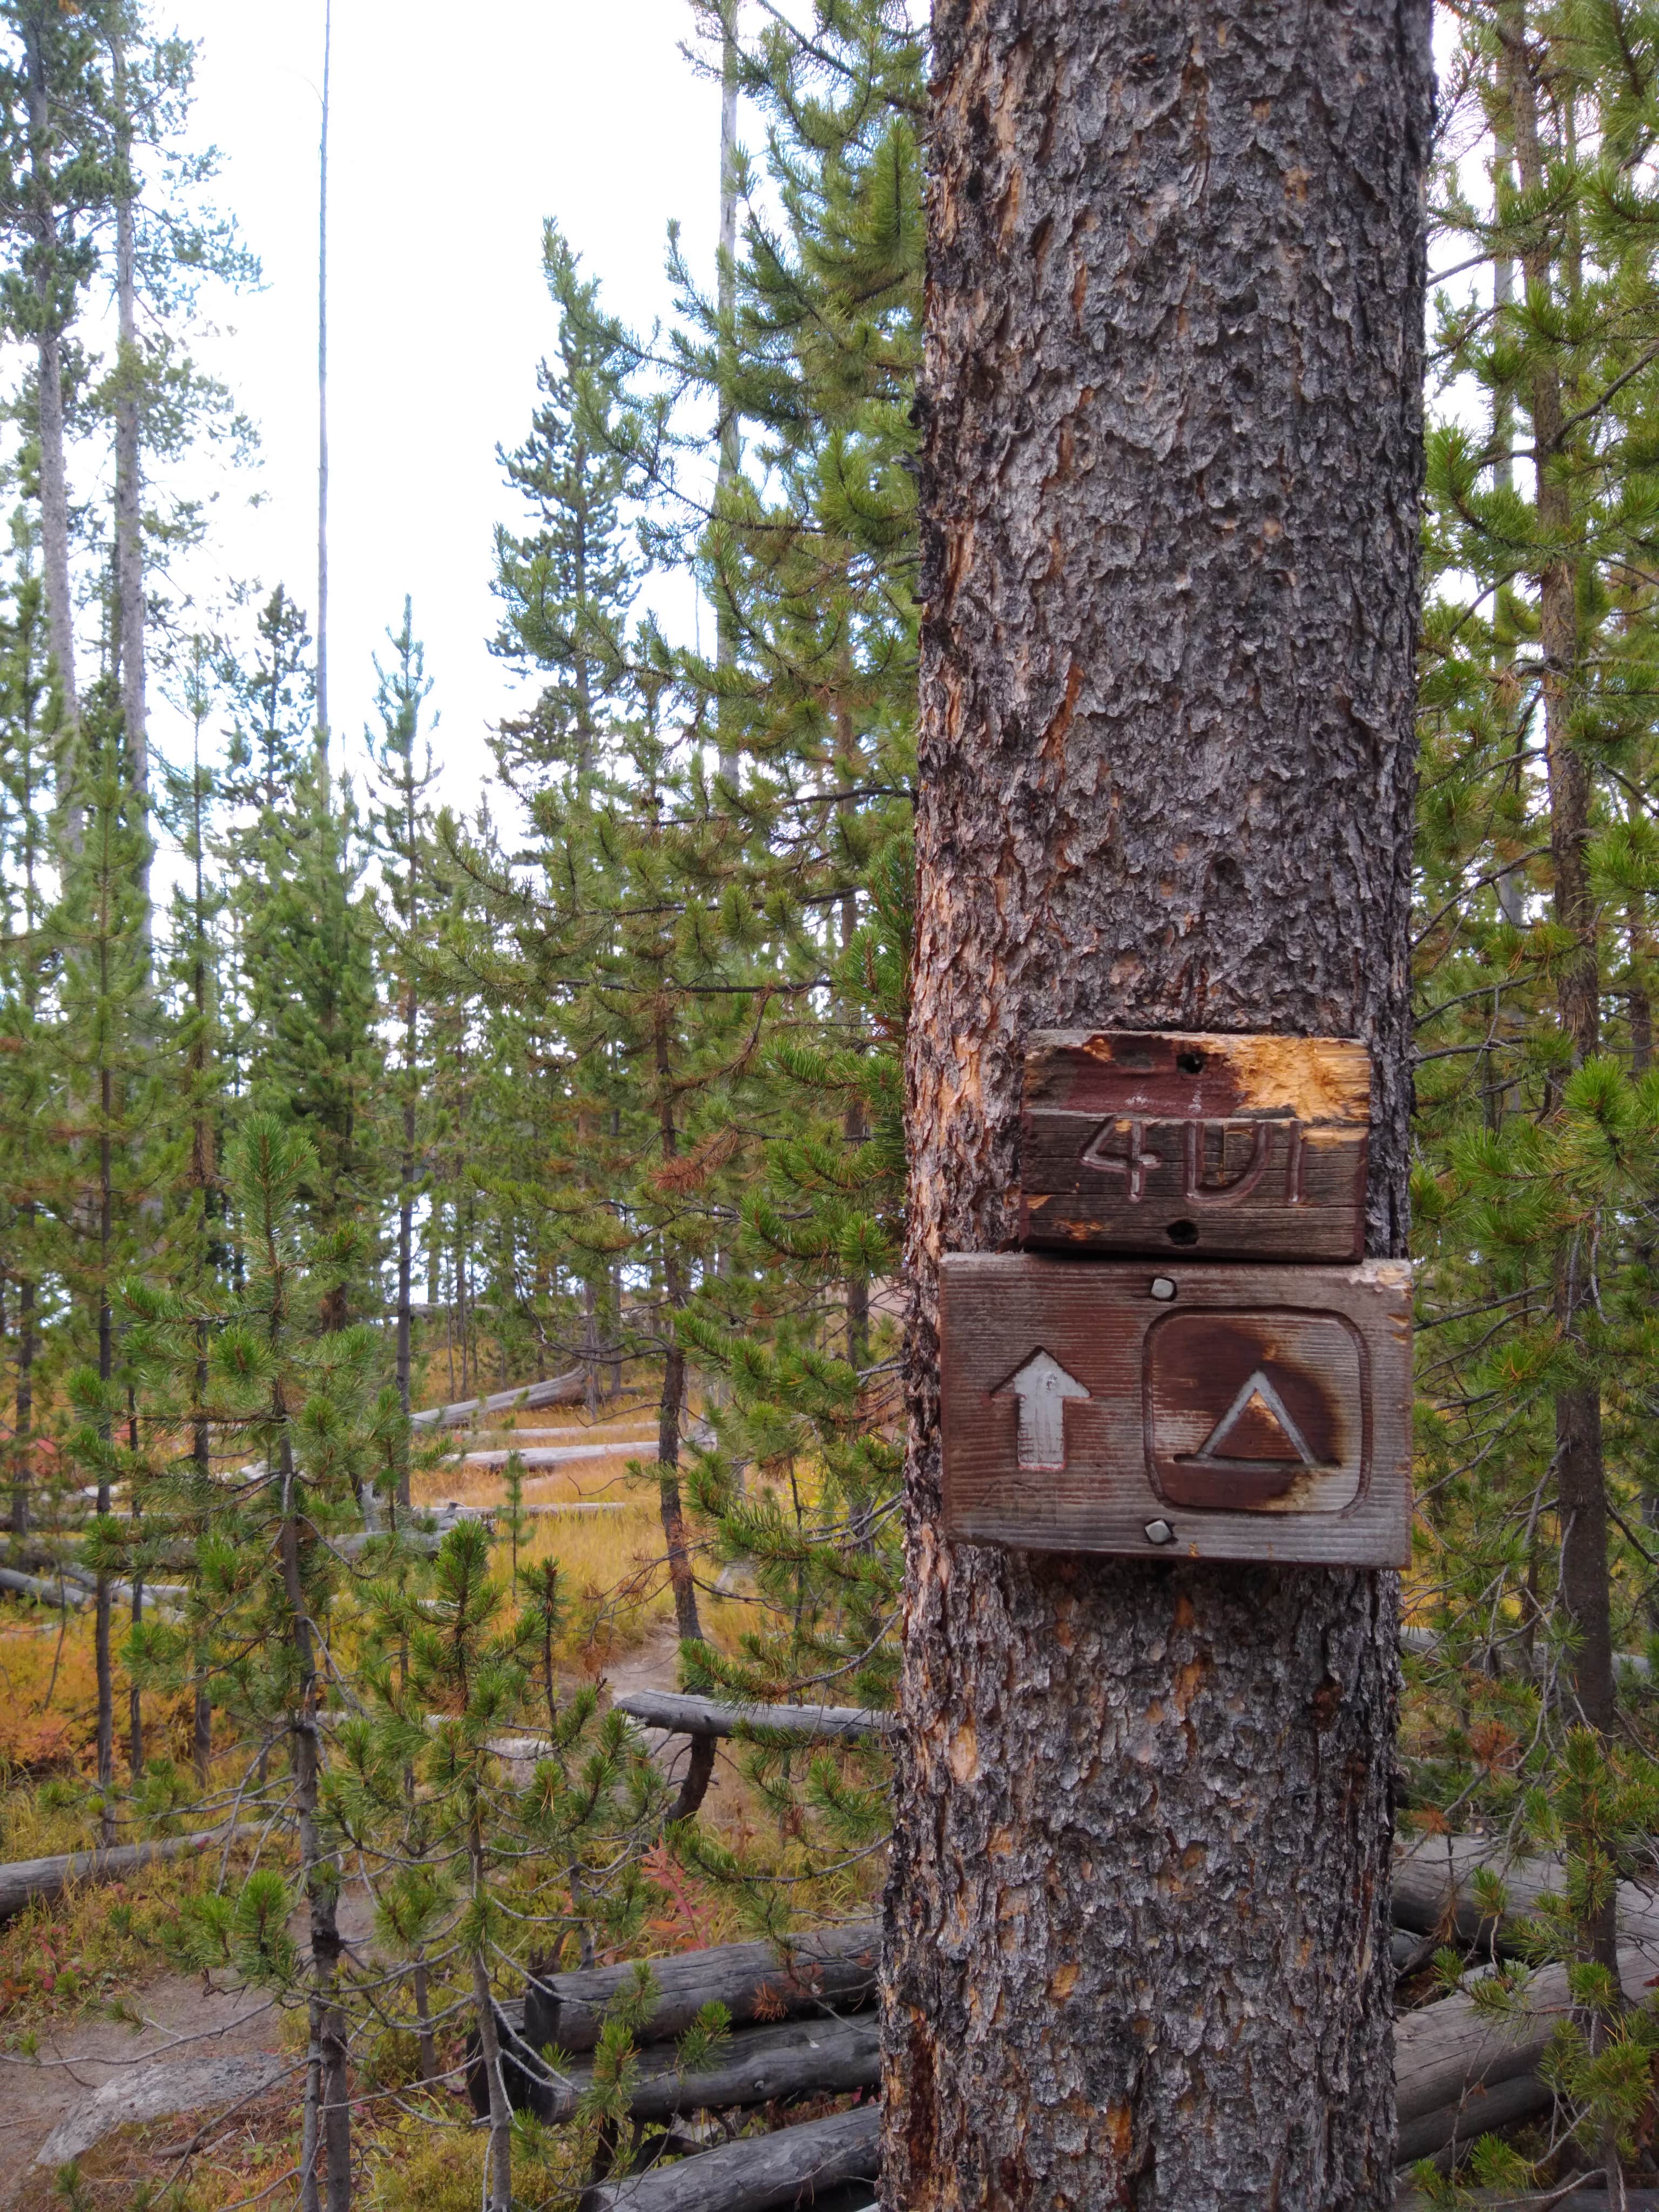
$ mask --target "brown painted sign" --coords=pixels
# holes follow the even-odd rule
[[[1059,1031],[1038,1034],[1026,1058],[1020,1169],[1022,1243],[1065,1250],[1315,1260],[1356,1260],[1362,1255],[1370,1073],[1367,1049],[1356,1041],[1249,1035]]]
[[[1410,1272],[1405,1262],[1372,1261],[1350,1267],[1077,1261],[1033,1255],[956,1255],[941,1262],[945,1523],[951,1538],[1025,1548],[1348,1565],[1401,1565],[1408,1559],[1410,1522]]]

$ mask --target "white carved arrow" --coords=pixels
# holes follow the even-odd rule
[[[1012,1390],[1018,1400],[1017,1455],[1022,1468],[1063,1470],[1066,1463],[1063,1409],[1066,1400],[1088,1400],[1091,1394],[1043,1349],[1034,1353],[993,1395]]]

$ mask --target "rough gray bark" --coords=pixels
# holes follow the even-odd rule
[[[946,0],[936,13],[922,468],[924,623],[915,1009],[909,1042],[911,1339],[903,1746],[889,1901],[884,2200],[889,2205],[1346,2212],[1389,2203],[1393,2126],[1387,1902],[1398,1589],[1385,1573],[1154,1566],[945,1547],[939,1533],[936,1275],[941,1253],[1006,1247],[1015,1227],[1021,1049],[1043,1027],[1191,1027],[1361,1036],[1376,1064],[1368,1250],[1400,1255],[1407,1233],[1407,976],[1422,302],[1420,190],[1431,110],[1428,0],[1249,0],[1241,9],[1197,0]]]

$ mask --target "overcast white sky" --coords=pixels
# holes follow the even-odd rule
[[[434,0],[334,0],[331,196],[331,720],[353,740],[373,706],[372,659],[410,591],[434,687],[447,799],[470,805],[489,767],[481,732],[510,696],[505,672],[485,648],[495,619],[489,588],[491,526],[514,511],[493,456],[526,431],[538,361],[552,345],[553,316],[539,271],[542,219],[556,216],[617,312],[638,324],[665,311],[665,226],[676,216],[695,265],[713,271],[717,222],[719,93],[679,52],[691,26],[686,0],[494,0],[473,16]],[[323,1],[177,0],[167,21],[200,44],[196,139],[216,143],[226,158],[216,193],[264,263],[264,290],[222,304],[222,337],[198,349],[259,427],[263,465],[252,474],[222,479],[214,527],[213,574],[285,583],[309,613],[315,606],[317,148]],[[164,710],[154,734],[171,750]]]

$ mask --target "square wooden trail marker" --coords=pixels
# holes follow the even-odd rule
[[[1056,1031],[1037,1034],[1026,1057],[1021,1146],[1021,1242],[1029,1246],[1080,1251],[1307,1260],[1357,1260],[1362,1255],[1370,1104],[1370,1055],[1358,1042],[1261,1035]]]
[[[1406,1262],[1371,1261],[1355,1267],[1076,1261],[1027,1255],[957,1255],[941,1262],[945,1528],[952,1539],[1024,1548],[1337,1565],[1404,1565],[1410,1553],[1411,1271]]]

